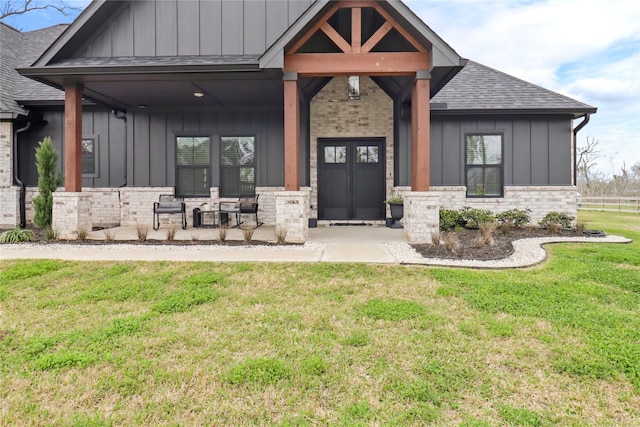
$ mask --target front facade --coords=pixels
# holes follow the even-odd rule
[[[496,212],[514,208],[532,208],[534,221],[550,211],[575,212],[574,135],[596,109],[460,57],[400,1],[253,0],[127,1],[94,1],[69,28],[57,28],[59,36],[51,45],[41,44],[38,52],[35,33],[20,33],[2,24],[2,37],[18,49],[32,39],[32,56],[3,70],[3,78],[15,82],[8,91],[3,84],[0,166],[1,228],[32,222],[32,199],[37,189],[34,149],[44,136],[51,136],[60,153],[66,187],[54,193],[54,227],[64,237],[73,238],[80,228],[152,223],[152,205],[160,194],[173,193],[185,199],[189,212],[204,203],[213,204],[248,194],[260,194],[260,217],[265,223],[285,227],[290,240],[304,242],[309,224],[343,222],[383,222],[388,215],[384,201],[395,194],[405,195],[405,227],[410,241],[426,241],[437,226],[437,208],[484,207]],[[573,121],[585,117],[576,127]]]

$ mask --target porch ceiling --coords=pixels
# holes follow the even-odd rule
[[[146,80],[94,81],[84,83],[84,92],[87,97],[116,107],[125,109],[136,108],[142,105],[152,108],[163,108],[220,107],[233,108],[246,106],[263,107],[282,106],[283,92],[283,84],[281,80],[255,80],[251,79],[239,80],[205,80],[201,79],[177,80],[166,80],[157,76],[151,76]],[[203,97],[197,97],[193,93],[203,93]]]

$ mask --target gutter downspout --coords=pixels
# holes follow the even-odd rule
[[[114,109],[112,111],[112,115],[117,119],[123,120],[125,125],[124,148],[124,172],[123,183],[118,187],[121,188],[127,186],[128,176],[127,177],[128,166],[127,161],[128,163],[128,152],[127,129],[126,127],[127,119],[126,115],[119,115],[118,110]]]
[[[26,189],[25,185],[19,178],[19,173],[18,171],[19,167],[18,144],[18,135],[23,132],[27,130],[31,127],[31,122],[32,121],[28,120],[25,126],[19,129],[14,133],[13,150],[13,160],[14,180],[20,188],[19,199],[19,204],[20,228],[26,228],[26,210],[25,206],[26,202]]]
[[[574,157],[574,161],[573,180],[575,185],[577,186],[577,167],[578,169],[577,162],[577,136],[578,132],[588,124],[590,119],[590,114],[587,112],[584,116],[584,120],[575,127],[573,131],[574,147],[574,151],[573,155]]]

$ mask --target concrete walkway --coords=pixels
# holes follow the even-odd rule
[[[177,230],[175,241],[183,241],[185,245],[141,244],[117,243],[113,244],[67,243],[0,245],[0,260],[15,259],[53,259],[99,261],[128,261],[133,260],[154,261],[263,262],[352,262],[394,264],[412,264],[486,268],[501,268],[524,267],[542,262],[546,257],[546,252],[540,245],[555,242],[630,243],[629,239],[616,236],[609,236],[605,238],[575,238],[549,237],[534,239],[523,239],[514,244],[515,254],[502,260],[490,261],[426,259],[417,254],[406,242],[404,230],[387,228],[382,226],[338,226],[310,229],[308,241],[304,245],[272,246],[257,245],[253,246],[235,245],[231,242],[245,239],[242,230],[230,229],[227,237],[228,245],[210,245],[208,241],[217,239],[217,230],[207,229],[197,229]],[[133,227],[118,227],[108,232],[116,241],[137,240],[137,230]],[[252,240],[275,242],[275,231],[273,227],[262,226],[255,230]],[[167,229],[149,232],[148,239],[165,240]],[[102,230],[90,234],[89,239],[106,240],[106,235]]]

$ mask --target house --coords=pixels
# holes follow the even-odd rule
[[[2,90],[0,184],[3,227],[32,221],[31,201],[37,181],[33,149],[44,136],[50,135],[61,154],[64,188],[54,193],[53,226],[62,237],[72,238],[79,229],[100,225],[152,223],[152,204],[160,194],[174,193],[185,198],[189,211],[205,202],[212,205],[250,193],[260,194],[260,216],[265,223],[287,228],[289,240],[305,241],[309,226],[330,222],[383,221],[388,215],[384,200],[397,193],[405,196],[405,228],[410,242],[427,242],[438,225],[438,208],[480,207],[497,212],[513,208],[530,208],[535,221],[551,210],[575,213],[575,136],[597,109],[461,57],[399,0],[210,0],[118,1],[94,0],[68,28],[56,27],[40,31],[58,36],[52,43],[38,32],[20,33],[2,24],[3,83]]]

